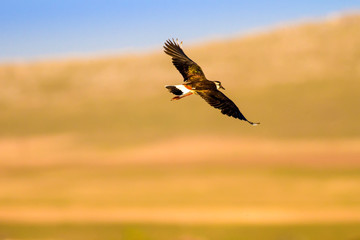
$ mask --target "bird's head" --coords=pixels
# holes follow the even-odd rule
[[[215,85],[216,85],[217,89],[221,89],[225,90],[225,89],[222,85],[220,81],[214,81]]]

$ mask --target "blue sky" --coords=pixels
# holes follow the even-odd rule
[[[188,42],[197,42],[215,37],[220,38],[229,37],[256,29],[261,29],[277,24],[315,18],[321,18],[333,13],[356,10],[360,10],[360,0],[336,0],[266,1],[234,1],[226,0],[216,1],[184,0],[180,1],[174,0],[167,1],[157,0],[152,1],[128,0],[121,1],[107,0],[0,0],[0,61],[5,62],[73,56],[94,56],[98,54],[117,54],[127,52],[135,52],[159,48],[167,38],[177,37]]]

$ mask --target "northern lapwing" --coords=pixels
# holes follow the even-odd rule
[[[202,97],[210,105],[221,110],[221,113],[238,119],[246,121],[253,125],[257,125],[260,123],[254,123],[246,119],[235,104],[218,89],[223,89],[225,90],[220,81],[213,81],[207,80],[200,66],[198,65],[188,57],[186,55],[182,49],[182,42],[179,44],[178,40],[170,39],[165,42],[164,48],[164,52],[172,57],[172,62],[180,73],[181,73],[184,79],[184,83],[179,85],[169,85],[165,86],[168,90],[176,96],[171,99],[174,100],[178,100],[191,95],[196,94]]]

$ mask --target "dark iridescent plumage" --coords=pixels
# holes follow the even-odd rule
[[[188,57],[186,55],[181,48],[178,43],[177,43],[173,40],[167,40],[165,43],[164,48],[164,52],[172,57],[172,61],[175,66],[182,75],[184,79],[184,81],[189,81],[197,79],[206,80],[205,76],[200,66],[198,65]]]

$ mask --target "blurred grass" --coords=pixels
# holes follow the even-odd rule
[[[186,225],[164,224],[147,224],[117,223],[95,224],[80,224],[76,223],[56,224],[22,224],[0,223],[0,238],[5,239],[36,239],[40,240],[47,239],[67,239],[71,240],[82,239],[95,240],[99,239],[116,240],[120,239],[125,240],[236,240],[241,239],[245,240],[249,239],[286,240],[320,240],[355,240],[360,238],[360,223],[322,224],[307,224],[285,225]]]
[[[5,207],[48,207],[55,206],[60,208],[65,207],[112,208],[143,207],[150,208],[167,207],[180,208],[184,207],[205,208],[257,208],[306,209],[352,209],[360,206],[360,168],[352,166],[339,168],[299,167],[282,165],[278,166],[247,166],[235,163],[207,163],[201,163],[153,164],[149,163],[130,165],[109,165],[88,166],[81,164],[45,167],[2,167],[0,178],[0,206]]]
[[[253,121],[260,121],[261,125],[255,128],[243,122],[223,116],[216,110],[211,108],[200,98],[196,96],[176,102],[169,102],[170,96],[166,92],[155,98],[121,100],[113,99],[97,99],[86,102],[70,104],[65,106],[18,107],[3,109],[3,113],[0,117],[0,124],[3,126],[0,131],[2,137],[47,135],[65,133],[75,134],[90,143],[110,146],[135,142],[144,142],[169,137],[208,133],[235,136],[246,136],[268,138],[287,138],[294,139],[303,138],[333,139],[358,138],[360,134],[360,126],[355,123],[360,121],[360,115],[357,110],[358,105],[356,100],[359,96],[360,81],[346,80],[329,80],[325,81],[309,81],[292,84],[277,84],[269,86],[243,88],[236,97],[236,88],[231,94],[233,99],[248,118]]]

